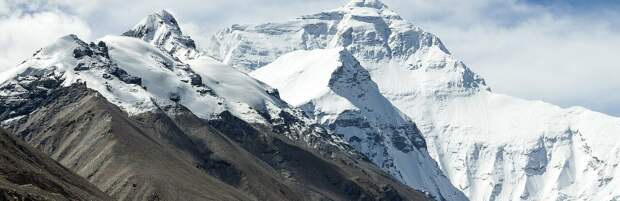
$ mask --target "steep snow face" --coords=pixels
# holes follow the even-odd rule
[[[221,99],[210,94],[211,90],[203,85],[199,76],[192,72],[188,65],[182,64],[157,48],[138,39],[127,37],[108,36],[103,38],[99,44],[87,44],[71,34],[62,38],[51,45],[42,49],[30,59],[13,69],[7,82],[3,82],[3,96],[16,95],[10,93],[26,93],[30,90],[12,90],[23,88],[26,82],[33,82],[38,83],[50,79],[55,80],[60,86],[68,86],[77,82],[85,82],[88,87],[98,91],[111,102],[118,105],[130,114],[137,114],[150,111],[161,105],[166,105],[178,102],[196,110],[197,115],[208,119],[213,115],[224,110]],[[34,85],[30,87],[37,88],[41,86]],[[47,89],[52,89],[50,85]]]
[[[74,36],[67,36],[60,39],[53,44],[36,53],[33,57],[6,74],[0,95],[16,97],[23,93],[23,100],[27,100],[33,89],[43,88],[51,89],[55,86],[67,86],[77,82],[85,82],[88,87],[98,91],[111,102],[118,105],[130,114],[138,114],[154,110],[156,107],[178,103],[184,105],[201,118],[210,119],[226,110],[251,123],[266,123],[265,115],[277,115],[282,108],[286,108],[286,103],[278,99],[275,90],[232,68],[225,68],[220,64],[207,58],[198,59],[189,64],[182,63],[167,53],[154,46],[139,39],[129,37],[109,36],[102,38],[98,45],[85,43]],[[192,65],[198,70],[194,72]]]
[[[197,74],[201,76],[204,84],[209,87],[216,96],[225,98],[230,105],[242,104],[257,111],[266,112],[273,108],[286,108],[288,105],[278,98],[278,92],[274,89],[242,72],[241,72],[210,57],[206,56],[201,56],[195,59],[189,60],[187,62]],[[239,110],[239,115],[243,112]]]
[[[156,46],[182,60],[189,59],[197,57],[199,53],[196,49],[195,42],[188,36],[183,35],[179,26],[175,18],[171,14],[164,10],[160,11],[160,12],[149,15],[141,21],[130,30],[124,33],[123,36],[136,37]]]
[[[270,68],[260,69],[251,73],[252,76],[274,87],[278,88],[281,98],[293,106],[297,107],[301,106],[314,99],[322,96],[330,92],[329,85],[332,75],[336,69],[341,66],[342,49],[335,48],[335,49],[311,51],[298,51],[292,52],[281,57],[269,65]],[[352,106],[348,105],[341,109],[346,109]],[[333,109],[339,109],[342,107],[336,107]]]
[[[369,74],[350,53],[342,48],[306,51],[302,50],[285,54],[272,63],[255,71],[251,75],[264,82],[277,88],[284,100],[301,109],[316,122],[328,128],[330,134],[342,137],[357,150],[361,152],[381,168],[406,184],[426,192],[440,200],[467,200],[464,194],[452,186],[426,150],[426,144],[415,124],[391,104],[386,98],[381,95],[377,86],[370,78]]]
[[[424,133],[430,149],[444,171],[455,185],[460,188],[473,200],[612,200],[620,198],[618,180],[614,178],[619,172],[618,168],[620,119],[580,108],[565,109],[539,101],[529,101],[489,92],[483,91],[474,95],[443,100],[431,97],[413,99],[408,103],[400,106],[425,116],[415,116],[415,121]]]
[[[460,189],[472,200],[609,200],[620,199],[618,171],[620,121],[616,118],[583,109],[570,108],[566,109],[537,101],[529,101],[490,92],[483,79],[478,76],[450,54],[437,37],[408,23],[377,1],[354,0],[345,6],[337,9],[303,17],[283,23],[271,23],[259,25],[235,25],[216,34],[209,49],[209,54],[240,69],[250,71],[261,68],[286,53],[296,50],[320,49],[334,47],[344,47],[367,69],[383,95],[394,105],[416,122],[426,139],[428,150],[454,185]]]

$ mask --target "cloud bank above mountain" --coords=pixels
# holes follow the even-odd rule
[[[539,99],[564,106],[578,105],[620,117],[620,94],[612,93],[620,89],[620,80],[614,76],[620,75],[620,69],[614,57],[620,52],[620,21],[619,2],[596,0],[585,4],[578,1],[498,0],[383,0],[394,10],[410,21],[438,35],[446,44],[453,54],[485,78],[494,91],[530,99]],[[173,1],[125,1],[117,0],[95,1],[61,0],[39,1],[26,3],[13,0],[0,0],[0,46],[4,51],[0,52],[0,72],[15,65],[28,57],[36,50],[62,35],[74,33],[90,41],[107,34],[119,34],[128,29],[140,19],[150,13],[166,8],[176,15],[185,31],[201,44],[208,42],[209,34],[229,25],[273,21],[283,21],[304,14],[309,14],[341,6],[347,1],[319,0],[313,1],[291,0],[217,0],[206,2],[197,0]]]

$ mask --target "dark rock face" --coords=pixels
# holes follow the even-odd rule
[[[201,76],[200,76],[197,74],[191,74],[190,77],[191,82],[190,83],[194,86],[202,86],[203,84]]]
[[[35,201],[42,200],[110,200],[110,198],[94,186],[79,176],[66,169],[44,154],[27,145],[0,129],[0,179],[0,200],[8,200],[12,201],[31,200]]]
[[[73,52],[73,56],[77,59],[79,59],[85,56],[91,57],[93,55],[93,51],[89,48],[75,48]]]
[[[221,181],[199,167],[227,169],[218,159],[209,160],[208,149],[198,149],[202,145],[196,144],[186,135],[161,111],[130,118],[121,110],[97,93],[88,89],[83,85],[75,85],[68,88],[59,88],[40,105],[37,110],[21,120],[8,126],[16,135],[50,156],[111,195],[113,199],[134,200],[257,200]],[[206,158],[197,158],[202,155]]]
[[[141,85],[142,83],[142,79],[138,77],[130,75],[124,70],[119,68],[115,66],[110,66],[112,67],[107,68],[107,72],[111,75],[115,76],[116,77],[122,81],[128,84],[132,84]]]
[[[230,138],[234,140],[251,153],[258,153],[254,155],[268,164],[287,178],[296,183],[323,191],[327,194],[339,195],[334,200],[412,200],[424,198],[412,198],[397,189],[402,187],[372,165],[365,160],[355,159],[342,153],[332,152],[330,158],[326,159],[324,154],[313,153],[309,148],[282,137],[274,132],[279,128],[258,128],[244,122],[229,114],[225,113],[220,120],[212,121],[208,123],[221,131]]]
[[[12,94],[9,96],[0,96],[0,119],[8,119],[28,114],[35,110],[49,95],[52,91],[60,86],[64,80],[63,80],[62,75],[52,70],[29,69],[21,74],[13,81],[6,83],[4,86],[0,87],[0,90]]]
[[[26,117],[7,126],[18,136],[72,170],[77,171],[83,177],[111,195],[114,199],[137,200],[429,200],[424,195],[395,181],[370,163],[336,149],[323,149],[319,152],[303,141],[293,141],[279,131],[296,132],[290,127],[299,121],[283,113],[280,125],[292,124],[287,127],[273,128],[249,124],[227,113],[222,113],[220,120],[206,121],[197,117],[181,105],[167,106],[160,110],[129,117],[97,93],[88,89],[83,84],[65,88],[57,88]],[[300,137],[306,133],[297,133]]]
[[[84,41],[81,43],[82,45],[73,50],[73,54],[74,58],[79,59],[86,57],[100,56],[109,59],[108,47],[107,46],[104,41],[100,41],[98,44],[92,43],[88,44],[90,45],[85,45]],[[80,39],[74,38],[78,41]]]

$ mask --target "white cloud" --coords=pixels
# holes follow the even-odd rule
[[[455,56],[461,59],[472,69],[483,76],[494,91],[524,98],[542,100],[564,106],[584,106],[591,109],[620,116],[620,94],[612,93],[620,89],[620,63],[615,60],[620,50],[620,30],[614,26],[620,18],[619,12],[584,11],[578,14],[572,13],[557,13],[538,5],[519,3],[515,1],[483,0],[460,1],[446,0],[420,0],[416,1],[386,0],[391,7],[427,30],[438,35]]]
[[[598,110],[607,110],[599,107],[605,99],[614,98],[616,102],[620,102],[620,96],[608,92],[620,90],[620,80],[615,77],[620,74],[620,67],[615,58],[620,50],[620,37],[615,32],[603,27],[590,26],[583,24],[563,23],[558,20],[540,20],[507,29],[475,26],[465,30],[451,27],[435,27],[441,32],[456,56],[463,59],[476,71],[483,75],[491,86],[497,91],[530,99],[541,99],[566,106],[573,105],[583,105]]]
[[[4,0],[0,0],[0,16],[7,15],[9,12],[9,8],[7,2]]]
[[[62,36],[73,33],[85,39],[89,39],[91,35],[90,27],[79,18],[56,12],[40,12],[42,13],[28,14],[17,13],[6,17],[0,17],[0,33],[3,33],[0,37],[0,47],[3,49],[0,52],[0,72],[15,66],[21,61],[30,57],[36,50],[45,46]]]
[[[297,0],[293,1],[289,0],[213,0],[209,1],[197,0],[169,1],[138,0],[134,1],[117,0],[100,1],[98,9],[91,9],[88,14],[83,14],[83,17],[90,22],[96,22],[98,26],[93,26],[95,34],[118,34],[123,32],[130,28],[142,18],[147,15],[160,10],[165,9],[173,13],[180,23],[193,24],[199,27],[203,31],[210,33],[214,32],[219,29],[235,24],[259,23],[270,21],[284,21],[298,16],[302,14],[309,14],[333,8],[342,4],[348,0],[333,1],[335,0],[319,0],[307,1]],[[65,2],[77,0],[62,0]],[[69,2],[65,5],[72,5]],[[72,10],[82,10],[73,8]]]
[[[197,47],[200,48],[205,47],[209,40],[210,39],[209,30],[204,30],[204,27],[191,23],[185,23],[179,22],[182,24],[178,25],[181,27],[182,32],[186,35],[190,36],[196,43]]]

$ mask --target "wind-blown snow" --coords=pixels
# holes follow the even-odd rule
[[[580,108],[564,109],[547,103],[524,100],[491,92],[482,79],[449,53],[438,38],[407,22],[376,0],[354,0],[343,7],[281,23],[271,23],[259,25],[236,25],[217,33],[208,49],[211,55],[242,70],[253,71],[276,61],[281,56],[293,51],[344,47],[367,69],[383,95],[395,106],[410,117],[419,127],[426,139],[428,150],[454,185],[460,189],[472,200],[620,200],[620,181],[615,176],[620,173],[617,167],[620,159],[620,119]]]

